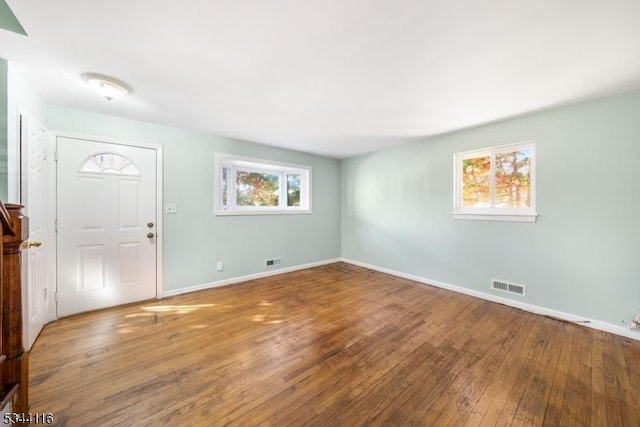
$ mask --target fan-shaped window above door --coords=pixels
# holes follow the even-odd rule
[[[87,173],[110,174],[115,175],[140,176],[138,169],[131,160],[119,154],[110,152],[108,153],[98,153],[89,157],[85,162],[80,169],[80,172]]]

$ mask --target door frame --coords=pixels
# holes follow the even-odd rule
[[[58,147],[57,138],[63,138],[76,139],[82,141],[90,141],[109,144],[119,146],[129,146],[155,150],[156,154],[156,261],[156,299],[161,299],[163,294],[163,236],[164,232],[163,225],[163,163],[163,145],[151,144],[114,138],[73,133],[53,130],[52,132],[55,140],[56,165],[55,184],[55,206],[57,207],[57,196],[58,192],[57,177],[57,155]],[[56,266],[57,264],[57,233],[56,235]],[[57,274],[56,276],[56,300],[57,298]],[[57,319],[57,302],[56,305],[56,314],[55,318]],[[56,222],[57,220],[57,208],[56,209]]]

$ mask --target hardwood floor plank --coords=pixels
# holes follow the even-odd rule
[[[527,363],[533,363],[536,367],[534,375],[530,379],[523,393],[519,403],[517,411],[513,420],[513,425],[542,425],[544,420],[545,410],[551,394],[551,385],[553,376],[556,371],[559,362],[560,352],[555,351],[562,346],[562,340],[559,338],[561,330],[555,324],[556,321],[549,319],[541,319],[544,326],[545,336],[540,340],[536,357],[532,357]]]
[[[438,326],[438,331],[425,338],[425,344],[417,348],[407,357],[395,359],[388,365],[390,369],[374,383],[367,384],[358,395],[351,394],[349,400],[341,402],[340,417],[349,419],[354,418],[358,419],[362,417],[369,422],[373,422],[384,416],[384,412],[391,403],[395,402],[394,407],[404,407],[406,401],[414,395],[412,388],[416,386],[429,389],[431,393],[436,393],[438,388],[450,382],[452,375],[450,368],[444,369],[447,373],[446,377],[438,373],[442,365],[454,363],[456,359],[455,350],[452,345],[455,341],[453,337],[455,329],[447,328],[447,323],[443,323]],[[477,316],[477,310],[486,310],[471,299],[468,304],[457,307],[454,311],[458,313],[452,321],[457,321],[465,325],[474,323],[468,322]],[[424,376],[430,376],[432,380],[440,380],[438,384],[423,381]]]
[[[627,368],[627,375],[620,375],[627,378],[629,382],[628,389],[625,391],[623,400],[632,399],[637,395],[637,391],[640,390],[640,363],[637,362],[640,360],[640,346],[637,345],[637,342],[627,339],[622,342],[622,350],[624,358],[624,362]],[[640,414],[636,407],[627,403],[627,413],[633,413],[634,417],[629,420],[631,425],[632,421],[640,425]]]
[[[502,328],[502,335],[497,337],[495,348],[499,361],[495,374],[476,402],[469,416],[464,425],[469,426],[495,425],[509,396],[509,392],[513,387],[517,379],[521,364],[520,353],[530,338],[533,331],[533,323],[531,318],[516,310],[504,307],[502,315],[497,317],[497,321]]]
[[[611,336],[606,337],[605,369],[607,373],[605,376],[605,388],[607,393],[614,402],[614,408],[617,407],[616,412],[612,411],[612,418],[622,420],[622,425],[640,425],[639,418],[639,411],[631,404],[627,400],[633,397],[635,392],[639,389],[633,389],[631,384],[637,384],[637,377],[630,377],[624,350],[624,342],[615,343]],[[638,365],[638,361],[632,362],[632,364]],[[620,416],[618,419],[618,411]]]
[[[189,426],[302,425],[308,426],[397,425],[584,425],[613,426],[636,425],[640,422],[640,342],[540,316],[343,263],[338,263],[209,290],[69,317],[46,326],[31,352],[31,412],[54,412],[54,426]]]
[[[563,410],[565,394],[565,389],[567,381],[570,364],[576,362],[571,360],[571,350],[573,341],[573,337],[572,333],[575,329],[572,325],[560,322],[562,343],[557,367],[552,379],[552,383],[551,390],[547,406],[545,410],[543,425],[552,426],[560,425],[560,421],[563,414]]]
[[[511,387],[506,390],[499,402],[504,404],[493,415],[498,417],[494,425],[503,426],[512,425],[526,387],[528,383],[534,375],[535,368],[535,364],[533,363],[543,345],[543,338],[545,333],[544,322],[544,318],[539,317],[534,319],[530,327],[530,333],[526,341],[520,349],[516,352],[512,367]],[[487,422],[489,418],[485,417],[483,423]]]
[[[591,382],[592,386],[591,401],[591,425],[606,425],[606,413],[607,409],[606,400],[607,398],[605,388],[604,368],[603,359],[605,334],[597,331],[594,336],[591,352],[592,365],[593,365]]]
[[[570,354],[571,363],[568,364],[564,386],[564,396],[562,404],[562,415],[559,422],[563,425],[568,425],[583,426],[589,424],[591,417],[590,410],[591,412],[590,399],[586,400],[587,384],[590,392],[591,371],[588,378],[581,376],[581,356],[583,353],[582,349],[586,344],[583,332],[584,328],[571,325],[573,339]]]

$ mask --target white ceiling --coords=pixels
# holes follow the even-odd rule
[[[14,63],[50,103],[195,130],[340,158],[378,149],[420,137],[439,134],[533,111],[640,87],[640,1],[636,0],[314,0],[133,0],[123,1],[72,0],[7,0],[30,37],[0,30],[0,56]],[[135,89],[132,95],[111,103],[98,97],[78,76],[84,72],[105,73],[128,83]]]

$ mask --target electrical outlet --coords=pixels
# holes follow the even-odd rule
[[[223,271],[224,267],[224,265],[222,261],[218,261],[216,264],[216,268],[218,272]]]

